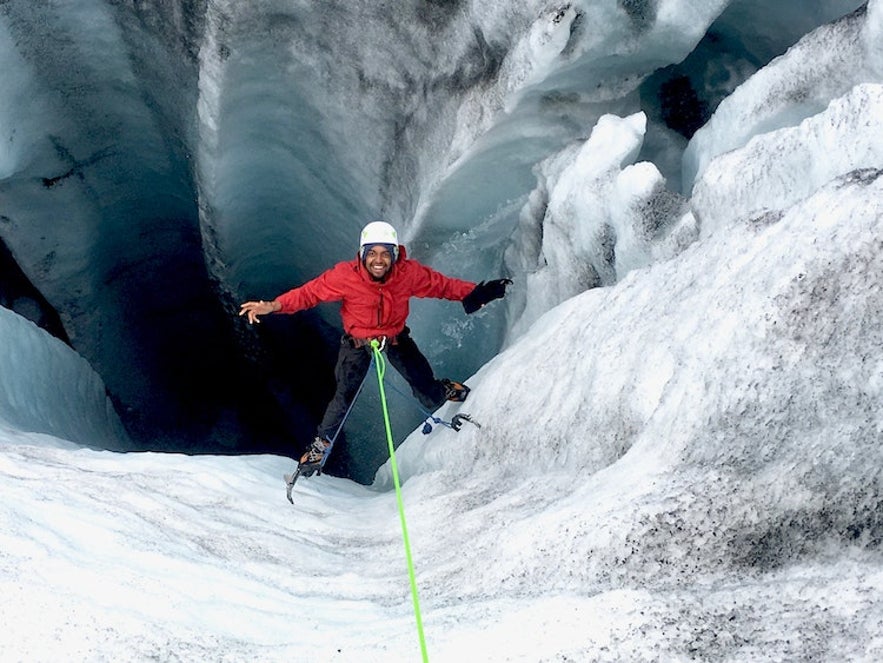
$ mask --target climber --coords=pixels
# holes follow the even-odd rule
[[[246,315],[249,323],[260,323],[259,316],[275,313],[293,313],[310,308],[321,302],[341,301],[340,313],[344,329],[335,370],[336,392],[325,412],[312,443],[301,458],[298,468],[301,476],[310,476],[319,470],[370,365],[372,340],[377,338],[391,363],[408,382],[416,398],[427,408],[436,409],[447,400],[464,401],[469,391],[465,385],[448,379],[436,379],[430,365],[413,340],[406,325],[410,297],[435,298],[461,301],[467,314],[475,312],[491,301],[504,297],[506,286],[512,283],[508,278],[476,283],[448,277],[407,257],[404,246],[399,244],[396,231],[388,222],[374,221],[362,229],[358,256],[352,260],[339,263],[312,280],[269,301],[249,301],[242,304],[239,315]]]

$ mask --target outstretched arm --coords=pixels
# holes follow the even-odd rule
[[[281,309],[281,304],[275,300],[271,301],[249,301],[242,304],[239,312],[239,316],[246,315],[249,323],[260,323],[258,316],[265,315],[277,312]]]
[[[249,323],[260,323],[258,316],[279,312],[286,313],[293,313],[310,308],[321,302],[338,301],[343,298],[346,284],[347,263],[340,263],[331,269],[325,271],[317,277],[298,287],[281,294],[271,301],[250,301],[242,304],[239,315],[246,315]]]

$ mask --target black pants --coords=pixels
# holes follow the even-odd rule
[[[345,336],[341,340],[337,363],[335,369],[336,391],[317,430],[317,435],[330,440],[336,435],[347,410],[355,397],[368,369],[373,351],[370,345],[354,347],[351,337]],[[407,326],[398,336],[395,343],[388,343],[385,350],[388,360],[409,384],[415,397],[429,410],[434,410],[445,402],[445,386],[435,378],[431,366],[410,336]]]

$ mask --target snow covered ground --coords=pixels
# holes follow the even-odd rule
[[[758,102],[790,82],[790,59],[812,60],[812,44],[850,46],[881,31],[880,1],[835,29],[823,29],[751,79],[689,148],[698,177],[687,199],[669,192],[653,164],[633,163],[644,130],[641,115],[603,116],[587,141],[552,156],[538,171],[539,187],[522,213],[522,249],[512,264],[533,265],[525,296],[512,310],[507,348],[468,380],[474,392],[461,408],[482,425],[410,435],[397,452],[428,653],[433,661],[877,661],[883,659],[883,208],[883,150],[878,131],[882,93],[873,41],[865,42],[863,69],[837,69],[838,78],[807,115]],[[371,488],[324,476],[299,481],[289,505],[281,477],[293,461],[275,456],[223,457],[97,451],[123,435],[96,375],[82,358],[15,314],[0,308],[0,653],[4,661],[420,661],[420,650],[389,466],[382,467]],[[553,291],[551,285],[599,252],[598,235],[575,223],[596,201],[619,242],[603,288]],[[726,122],[750,128],[736,146],[722,145]],[[602,161],[594,150],[612,140],[624,151]]]
[[[468,410],[483,426],[411,437],[398,452],[430,660],[878,660],[883,653],[883,566],[880,561],[883,382],[881,171],[867,170],[837,180],[776,218],[745,220],[699,241],[675,259],[634,273],[618,285],[575,296],[540,319],[523,338],[474,376]],[[278,457],[224,458],[94,451],[53,437],[5,426],[0,462],[3,491],[0,543],[2,646],[5,660],[419,660],[420,654],[394,497],[385,469],[372,489],[324,476],[298,482],[293,507],[285,500],[282,476],[292,462]],[[66,399],[66,383],[46,385],[47,403],[74,427],[79,405]],[[58,353],[28,356],[36,377],[79,360],[59,344]],[[4,327],[5,337],[28,339],[45,334],[29,323]]]

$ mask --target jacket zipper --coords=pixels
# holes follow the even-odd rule
[[[377,324],[378,328],[382,327],[382,322],[383,300],[383,291],[382,287],[378,288],[379,296],[378,306],[377,313]]]

